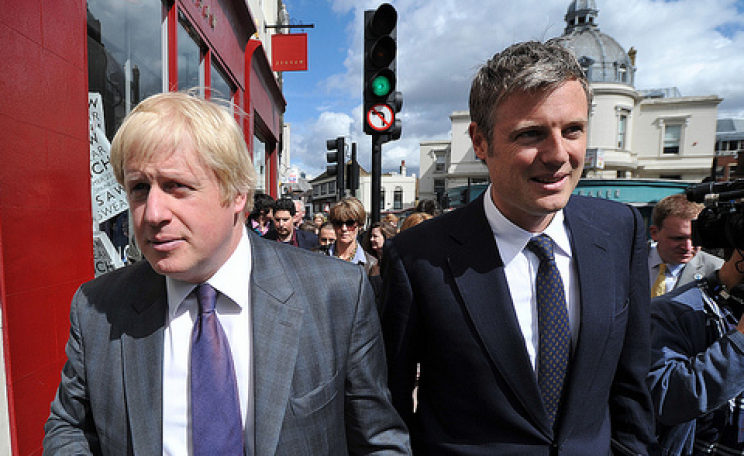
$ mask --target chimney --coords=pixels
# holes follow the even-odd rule
[[[405,164],[405,160],[402,160],[401,163],[400,169],[400,173],[402,177],[406,177],[407,175],[407,170]]]

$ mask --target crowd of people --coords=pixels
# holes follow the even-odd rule
[[[362,203],[354,197],[341,198],[326,214],[307,215],[300,201],[254,193],[256,177],[241,130],[230,112],[209,101],[181,93],[153,94],[130,112],[112,142],[111,161],[117,179],[127,192],[135,235],[145,259],[82,284],[72,299],[67,360],[45,429],[44,454],[397,455],[741,455],[744,449],[744,263],[741,249],[727,248],[724,262],[691,244],[691,222],[702,208],[677,195],[663,199],[654,210],[649,244],[640,211],[630,205],[572,194],[582,174],[593,91],[577,58],[557,42],[515,43],[485,62],[471,84],[469,134],[475,154],[489,168],[489,188],[471,204],[445,214],[435,201],[423,201],[402,222],[393,213],[370,225]]]

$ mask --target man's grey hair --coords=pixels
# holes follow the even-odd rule
[[[572,51],[560,45],[558,40],[552,40],[545,43],[534,41],[515,44],[496,54],[479,69],[472,82],[469,101],[470,115],[472,120],[483,133],[486,140],[490,144],[492,140],[493,125],[496,121],[495,112],[506,97],[515,92],[528,92],[554,89],[566,82],[574,80],[581,84],[587,97],[587,111],[591,105],[593,92],[584,72]]]

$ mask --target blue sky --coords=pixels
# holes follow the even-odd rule
[[[467,95],[471,78],[479,66],[495,53],[514,42],[535,39],[542,40],[561,35],[565,26],[564,17],[571,0],[436,0],[392,0],[398,12],[398,88],[403,94],[403,134],[401,140],[383,145],[383,171],[396,170],[403,159],[410,170],[418,167],[420,141],[450,138],[450,113],[467,109]],[[597,0],[599,30],[615,38],[627,51],[631,46],[638,50],[636,89],[678,87],[683,96],[716,95],[724,99],[719,108],[719,116],[744,117],[744,0],[622,0]],[[359,144],[360,163],[369,170],[370,138],[362,133],[361,112],[361,89],[363,10],[376,8],[381,2],[366,0],[284,0],[292,23],[315,24],[313,29],[308,28],[308,72],[284,72],[284,94],[288,104],[284,120],[291,125],[291,165],[313,177],[325,169],[325,141],[342,135]]]

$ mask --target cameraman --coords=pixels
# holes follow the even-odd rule
[[[727,260],[717,272],[696,280],[657,298],[652,301],[652,365],[648,379],[657,418],[657,434],[665,455],[741,455],[744,448],[744,400],[744,320],[741,315],[744,308],[744,260],[741,250],[727,251]]]

